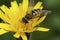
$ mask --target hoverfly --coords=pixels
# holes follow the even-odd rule
[[[28,23],[29,21],[30,20],[36,17],[42,17],[46,12],[50,13],[51,12],[47,10],[43,10],[36,9],[32,10],[28,13],[25,15],[26,16],[22,18],[22,20],[24,23]],[[30,0],[30,6],[32,6],[34,5],[34,1],[32,0]],[[31,4],[32,2],[32,5]]]

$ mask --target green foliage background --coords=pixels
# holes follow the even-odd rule
[[[46,9],[52,11],[52,13],[47,16],[46,20],[44,20],[44,22],[39,25],[47,28],[48,28],[52,29],[48,32],[33,32],[31,37],[32,39],[30,40],[60,40],[60,0],[35,0],[35,2],[40,1],[44,2],[43,3],[44,9]],[[11,35],[14,33],[9,33],[11,32],[5,34],[0,36],[0,40],[17,40]],[[10,5],[11,0],[0,0],[0,6],[4,4],[9,7]],[[18,4],[20,1],[21,0],[17,0]],[[1,18],[0,21],[1,23]]]

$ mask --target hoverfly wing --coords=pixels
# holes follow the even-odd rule
[[[33,10],[34,4],[35,6],[34,0],[29,0],[28,10],[27,14],[28,13],[32,12],[30,11]]]
[[[35,5],[34,0],[29,0],[29,6],[31,6],[31,7]]]
[[[43,10],[41,11],[40,11],[39,15],[40,13],[40,15],[38,19],[38,20],[43,16],[44,16],[46,12],[49,14],[52,12],[48,10]]]
[[[52,12],[48,10],[43,10],[39,12],[41,13],[39,14],[43,15],[47,12],[49,14]]]

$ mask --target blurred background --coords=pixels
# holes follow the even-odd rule
[[[31,40],[60,40],[60,0],[35,0],[35,3],[39,1],[42,1],[43,3],[44,9],[52,11],[52,13],[47,16],[47,17],[39,26],[45,27],[51,29],[49,32],[36,32],[36,31],[32,33],[31,39],[32,38]],[[8,33],[7,33],[3,35],[0,36],[0,40],[17,40],[11,35],[14,34],[10,32]],[[4,4],[5,5],[8,7],[10,7],[10,2],[13,0],[0,0],[0,6]],[[22,2],[19,0],[17,0],[17,3]],[[2,21],[0,18],[0,23]]]

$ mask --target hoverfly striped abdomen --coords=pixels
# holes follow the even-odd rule
[[[32,15],[31,14],[27,14],[26,16],[22,18],[22,21],[26,23],[28,23],[29,20],[32,19]]]

